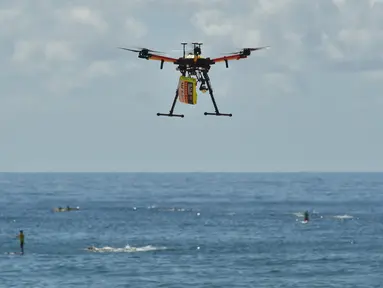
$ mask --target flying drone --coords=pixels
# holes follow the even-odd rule
[[[218,108],[217,104],[215,100],[212,87],[208,73],[212,65],[222,62],[225,62],[227,69],[229,66],[227,61],[244,59],[251,55],[251,52],[267,48],[269,48],[269,46],[255,48],[244,48],[238,52],[228,53],[225,56],[211,59],[201,56],[201,49],[202,43],[193,42],[193,52],[191,52],[186,55],[185,47],[188,43],[182,41],[183,49],[183,57],[177,58],[179,59],[158,55],[165,53],[145,48],[137,49],[118,47],[120,49],[138,53],[138,58],[149,60],[153,60],[160,61],[160,69],[163,69],[164,62],[169,62],[179,66],[175,69],[181,73],[173,102],[169,113],[157,113],[157,116],[179,117],[183,118],[185,116],[181,114],[174,114],[174,109],[178,98],[180,102],[191,105],[197,105],[197,96],[196,87],[199,82],[200,86],[199,90],[203,93],[209,92],[216,113],[211,113],[205,112],[204,115],[227,116],[231,117],[232,114],[221,113]]]

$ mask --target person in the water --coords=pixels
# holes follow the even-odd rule
[[[306,210],[304,213],[304,221],[308,222],[309,220],[309,212]]]
[[[23,230],[20,230],[20,234],[16,236],[18,237],[16,238],[19,238],[20,242],[21,254],[24,254],[24,235]]]

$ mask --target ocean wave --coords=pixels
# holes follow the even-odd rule
[[[165,250],[167,248],[165,247],[157,247],[150,245],[139,247],[134,247],[127,245],[125,247],[121,248],[112,247],[108,246],[100,247],[91,246],[84,249],[90,252],[99,252],[103,253],[108,252],[123,252],[127,253],[138,252],[144,252],[161,250]]]

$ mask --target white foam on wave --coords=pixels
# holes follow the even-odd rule
[[[90,252],[98,252],[102,253],[109,252],[114,252],[112,253],[121,252],[129,253],[136,252],[144,252],[161,250],[165,250],[167,248],[165,247],[157,247],[150,245],[139,247],[133,247],[129,245],[127,245],[123,248],[119,248],[107,246],[102,247],[98,247],[92,246],[85,249],[86,250]]]
[[[346,214],[342,215],[338,215],[330,216],[324,216],[326,217],[338,219],[353,219],[354,217],[350,215]],[[296,216],[297,217],[304,217],[304,214],[300,212],[297,212],[292,214]],[[323,216],[320,216],[320,218],[323,218]],[[318,214],[317,212],[316,214]]]
[[[186,212],[199,211],[191,208],[172,207],[158,207],[154,205],[151,206],[148,206],[147,209],[152,210],[150,209],[154,209],[161,212]]]
[[[333,218],[340,219],[352,219],[353,217],[353,216],[345,214],[343,215],[337,215],[333,216]]]

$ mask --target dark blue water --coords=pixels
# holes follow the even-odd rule
[[[383,174],[153,174],[0,174],[0,287],[90,287],[311,287],[383,287],[383,208]],[[7,252],[19,252],[18,240],[14,237],[21,228],[25,233],[25,255],[8,255]],[[53,207],[80,206],[80,211],[53,213]],[[86,251],[86,247],[92,245],[99,248],[107,246],[112,250],[102,253]],[[312,220],[304,225],[298,213],[308,209]],[[127,247],[124,253],[113,249]]]

